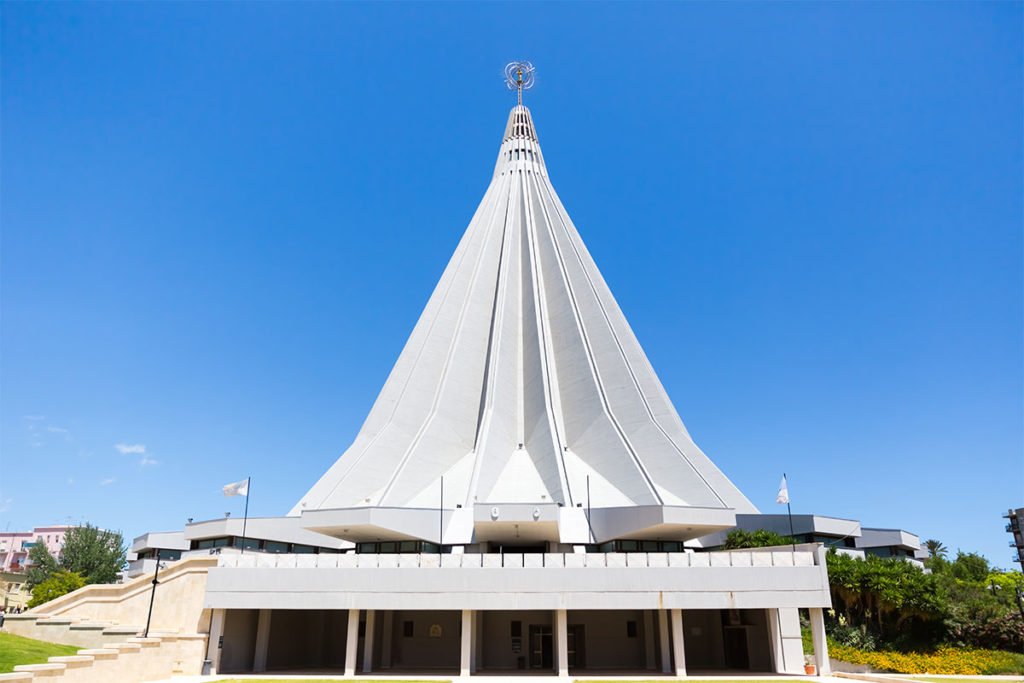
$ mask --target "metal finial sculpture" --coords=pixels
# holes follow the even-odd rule
[[[534,75],[535,69],[529,61],[513,61],[506,65],[504,70],[507,87],[511,90],[517,90],[518,104],[522,106],[522,92],[533,87],[535,80]]]

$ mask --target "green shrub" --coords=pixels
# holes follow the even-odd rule
[[[32,597],[28,603],[28,607],[32,608],[50,601],[87,585],[85,579],[77,573],[63,570],[59,570],[48,579],[34,587],[32,591]]]

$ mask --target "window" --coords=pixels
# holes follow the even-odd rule
[[[289,544],[275,541],[266,541],[264,548],[268,553],[287,553],[289,548]]]
[[[298,554],[311,554],[316,552],[316,549],[312,546],[297,544],[292,544],[292,552]]]
[[[258,550],[260,547],[260,543],[259,539],[247,538],[243,539],[239,537],[235,539],[234,547],[243,548],[247,550]]]
[[[510,621],[510,637],[515,638],[522,638],[522,621]]]
[[[631,620],[626,622],[627,638],[637,638],[637,621]]]
[[[414,636],[414,621],[403,621],[403,637],[410,638]]]

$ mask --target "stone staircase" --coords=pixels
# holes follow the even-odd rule
[[[81,647],[76,655],[51,657],[47,663],[16,666],[14,673],[0,674],[0,681],[29,681],[54,679],[70,683],[139,683],[162,680],[174,675],[198,675],[205,658],[210,619],[209,611],[202,608],[207,570],[218,563],[216,558],[195,557],[175,562],[160,574],[153,610],[150,637],[139,637],[143,631],[152,587],[152,576],[143,576],[125,584],[89,585],[20,615],[7,615],[3,631],[32,639]]]
[[[174,634],[161,634],[150,638],[130,637],[122,642],[110,643],[106,647],[81,649],[76,655],[50,657],[47,663],[16,666],[13,673],[0,674],[0,682],[15,681],[59,681],[63,683],[140,683],[163,680],[175,675],[197,675],[201,673],[207,638],[205,634],[180,635]]]

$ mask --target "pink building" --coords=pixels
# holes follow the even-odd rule
[[[29,550],[35,543],[43,543],[54,557],[58,556],[63,546],[66,532],[72,527],[65,525],[35,527],[32,531],[20,532],[0,532],[0,571],[9,572],[19,572],[25,570]]]

